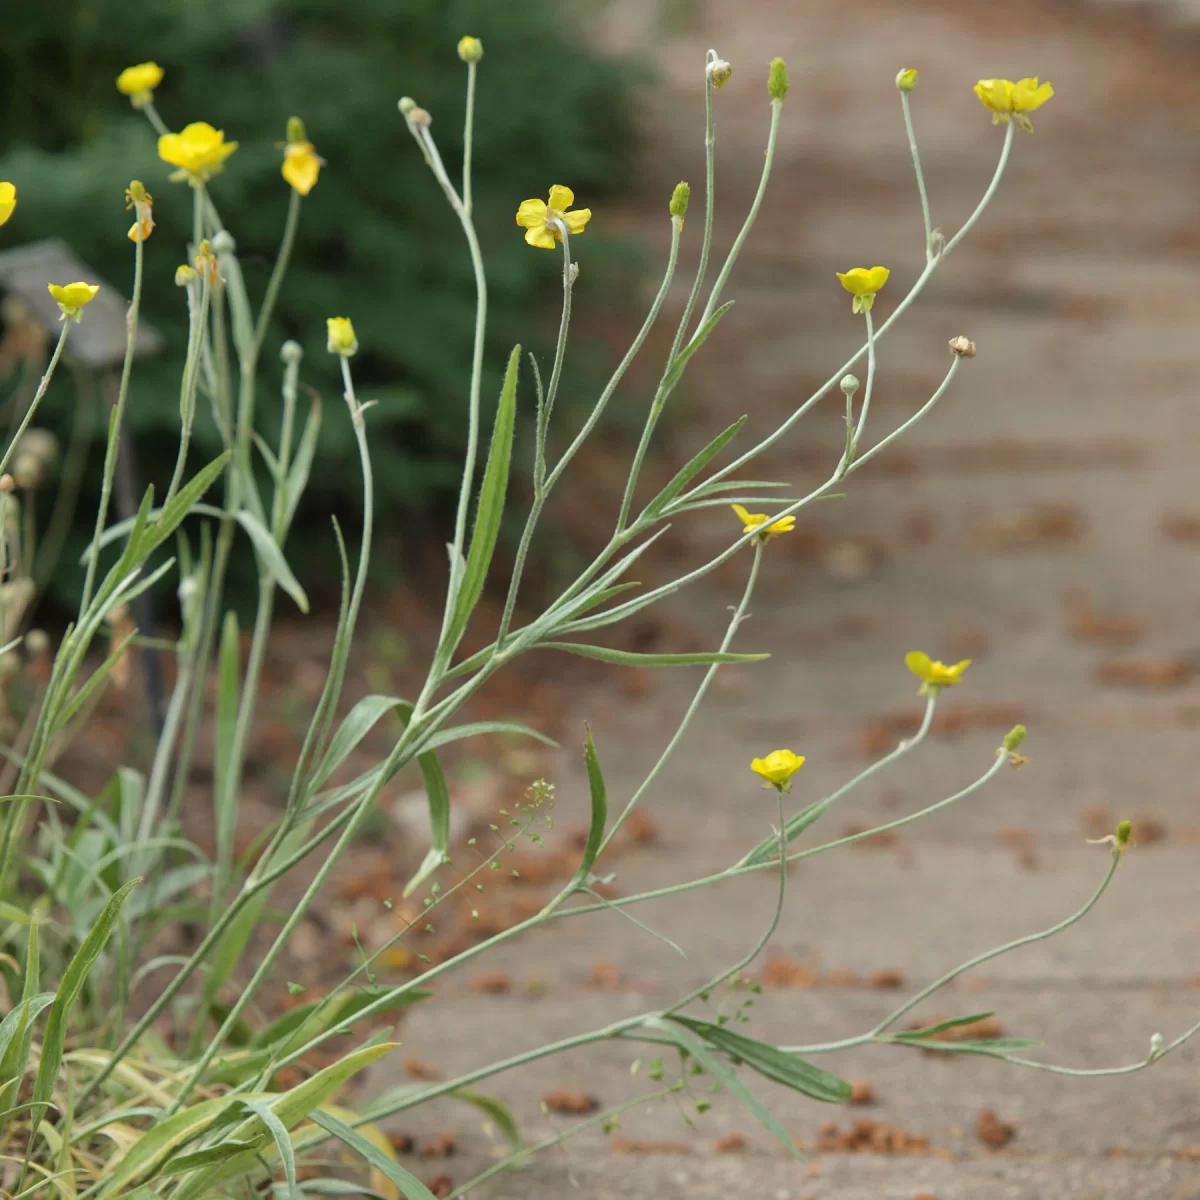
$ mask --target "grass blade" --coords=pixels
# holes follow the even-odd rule
[[[389,1157],[356,1130],[327,1112],[318,1110],[310,1115],[313,1122],[361,1156],[372,1168],[378,1171],[397,1187],[408,1200],[434,1200],[433,1193],[414,1175]]]
[[[680,666],[726,664],[759,662],[769,658],[770,654],[744,654],[713,652],[656,654],[632,652],[588,644],[560,642],[540,642],[534,648],[559,650],[583,657],[620,665],[637,666]]]

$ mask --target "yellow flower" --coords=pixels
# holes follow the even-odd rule
[[[141,229],[140,241],[144,241],[148,239],[155,225],[152,215],[153,198],[138,180],[133,180],[125,192],[126,210],[135,209],[136,220],[128,232],[128,239],[136,243],[139,239],[138,232],[140,225]]]
[[[161,136],[158,141],[158,155],[164,161],[180,169],[170,177],[175,181],[186,179],[190,182],[203,182],[221,170],[224,162],[238,147],[238,142],[225,142],[223,131],[217,130],[204,121],[188,124],[180,133],[171,133]]]
[[[971,664],[971,659],[962,660],[952,666],[932,659],[925,652],[911,651],[904,657],[907,668],[923,682],[919,694],[927,694],[945,687],[953,686],[961,681],[962,675]]]
[[[557,240],[561,240],[561,232],[556,222],[561,221],[572,235],[583,233],[592,214],[590,208],[567,212],[574,200],[574,195],[570,188],[560,185],[553,185],[549,193],[549,203],[536,199],[529,199],[522,202],[516,215],[516,223],[526,229],[525,239],[528,244],[539,248],[553,249]]]
[[[287,143],[284,152],[284,160],[281,173],[290,186],[302,196],[307,196],[317,182],[319,171],[324,162],[314,151],[313,144],[309,142]]]
[[[768,525],[768,514],[750,514],[741,504],[733,504],[731,507],[743,525],[743,533],[751,533],[757,531],[760,539],[764,542],[777,535],[792,531],[795,525],[795,517],[791,515],[782,518]]]
[[[99,286],[81,282],[74,282],[64,285],[48,284],[48,291],[58,304],[62,312],[64,319],[74,317],[78,322],[81,309],[89,303],[99,291]]]
[[[7,222],[15,210],[17,202],[16,186],[12,183],[0,181],[0,227]]]
[[[880,266],[869,268],[856,267],[845,273],[836,273],[844,289],[854,296],[852,307],[854,313],[869,311],[872,307],[875,295],[886,283],[890,275],[890,269]]]
[[[327,318],[327,348],[329,352],[346,357],[354,355],[359,347],[354,328],[350,319],[346,317]]]
[[[163,80],[164,70],[156,62],[146,62],[129,67],[123,70],[116,80],[116,86],[121,93],[129,96],[134,107],[141,108],[151,101],[153,91]]]
[[[457,45],[457,54],[464,63],[477,63],[483,58],[483,46],[479,39],[469,35],[461,37]]]
[[[770,753],[764,758],[754,758],[751,763],[751,770],[765,780],[764,788],[774,787],[779,791],[790,792],[791,778],[804,764],[806,757],[796,755],[792,750],[780,749]]]
[[[1013,118],[1026,132],[1032,132],[1032,125],[1025,114],[1038,108],[1055,95],[1052,85],[1048,82],[1039,84],[1037,76],[1013,82],[1005,79],[982,79],[975,85],[974,90],[983,105],[993,113],[993,123],[1005,123]]]

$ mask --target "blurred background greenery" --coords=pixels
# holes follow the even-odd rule
[[[204,0],[60,0],[22,8],[20,20],[0,22],[0,177],[18,183],[20,206],[4,233],[3,248],[61,236],[101,279],[129,294],[133,259],[122,192],[137,177],[154,193],[157,229],[147,246],[143,317],[167,336],[167,351],[135,370],[128,417],[139,484],[166,484],[177,443],[179,373],[186,339],[185,298],[172,282],[190,230],[190,189],[169,182],[147,122],[113,86],[116,73],[129,64],[153,58],[167,70],[155,103],[169,127],[207,120],[241,145],[210,190],[235,240],[253,300],[261,299],[277,250],[290,192],[278,173],[287,117],[299,114],[327,167],[303,206],[296,250],[263,357],[257,427],[273,446],[279,429],[277,347],[290,336],[306,348],[305,377],[326,399],[326,418],[303,519],[327,533],[330,510],[351,527],[362,500],[353,440],[325,344],[325,316],[351,315],[363,347],[355,363],[360,395],[381,401],[371,420],[378,507],[385,529],[441,530],[454,491],[462,445],[474,306],[472,276],[460,229],[395,110],[398,96],[409,93],[433,114],[433,129],[448,165],[461,159],[464,70],[454,49],[464,31],[483,40],[475,147],[475,216],[490,275],[490,319],[484,394],[491,407],[507,352],[515,341],[544,357],[556,335],[559,257],[527,249],[512,218],[519,201],[564,181],[590,206],[621,185],[632,152],[631,97],[645,66],[602,56],[588,46],[579,22],[594,19],[594,4],[573,21],[569,7],[547,0],[500,6],[483,0]],[[611,276],[593,295],[628,296],[637,254],[594,222],[588,233],[589,277]],[[104,421],[97,418],[81,502],[65,546],[69,564],[86,543],[98,488]],[[563,420],[571,422],[569,399],[599,374],[600,353],[579,327],[563,392]],[[332,563],[332,537],[306,538],[301,527],[288,557],[312,585]],[[67,440],[77,412],[71,377],[63,374],[38,421]],[[197,428],[192,467],[218,451],[217,432],[208,421]],[[50,595],[67,602],[78,585],[77,571],[63,568],[55,576]]]

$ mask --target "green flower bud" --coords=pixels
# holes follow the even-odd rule
[[[690,197],[690,184],[681,181],[674,189],[669,206],[669,210],[672,217],[684,218],[688,209]]]
[[[177,267],[174,278],[175,283],[177,287],[185,288],[190,285],[195,278],[195,271],[188,264],[184,264]]]
[[[417,106],[415,100],[408,96],[403,96],[398,102],[398,108],[402,115],[408,116]]]
[[[1005,736],[1002,744],[1005,751],[1012,753],[1021,745],[1026,736],[1027,731],[1025,726],[1018,724],[1011,729]]]
[[[1117,847],[1121,850],[1125,849],[1129,843],[1132,831],[1132,822],[1127,819],[1120,822],[1117,827],[1115,835]]]
[[[293,116],[288,119],[287,126],[287,141],[292,145],[306,143],[308,139],[303,121],[299,117]]]
[[[786,96],[789,86],[788,74],[786,64],[782,58],[777,57],[772,60],[770,66],[768,84],[768,90],[771,100],[781,102]]]
[[[464,36],[459,41],[457,47],[458,56],[464,63],[478,63],[483,56],[483,47],[480,40],[472,36]]]
[[[854,395],[860,387],[860,381],[854,374],[848,374],[842,377],[839,385],[842,391],[848,396]]]
[[[300,362],[303,357],[303,348],[295,341],[289,339],[282,344],[280,352],[281,359],[284,364],[295,364]]]
[[[903,92],[910,92],[914,90],[918,81],[918,70],[909,68],[900,70],[895,77],[895,85],[897,89]]]
[[[226,255],[233,254],[236,249],[236,243],[229,231],[223,229],[214,235],[211,244],[212,251],[218,255]]]

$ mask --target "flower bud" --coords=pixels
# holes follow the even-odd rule
[[[895,77],[895,85],[897,89],[903,92],[910,92],[914,90],[917,85],[918,79],[918,70],[909,68],[900,70]]]
[[[211,242],[212,250],[218,255],[227,255],[235,253],[236,248],[236,242],[228,230],[223,229],[214,235]]]
[[[1164,1040],[1163,1036],[1160,1032],[1156,1032],[1151,1035],[1150,1042],[1150,1048],[1147,1061],[1153,1061],[1162,1055],[1164,1046]]]
[[[457,45],[457,52],[460,59],[466,63],[477,63],[483,58],[483,46],[479,39],[468,35],[461,38]]]
[[[415,107],[406,114],[407,121],[412,128],[419,129],[424,129],[430,126],[432,119],[431,114],[426,110],[420,107]]]
[[[407,117],[417,106],[415,100],[408,96],[403,96],[398,102],[398,108],[401,114]]]
[[[351,320],[346,317],[327,318],[327,333],[328,337],[327,346],[329,352],[344,357],[350,357],[358,351],[358,342]]]
[[[965,337],[960,335],[950,340],[949,345],[951,352],[963,358],[972,358],[976,356],[976,344]]]
[[[1128,846],[1132,831],[1132,822],[1127,819],[1121,821],[1117,827],[1115,835],[1116,845],[1119,850],[1123,850]]]
[[[219,273],[217,259],[213,251],[213,245],[206,239],[200,243],[194,262],[196,272],[202,280],[214,286],[218,281]]]
[[[839,385],[844,394],[848,396],[852,396],[856,393],[860,386],[860,381],[854,374],[846,374],[841,380]]]
[[[193,282],[196,276],[195,271],[185,263],[176,268],[174,279],[176,287],[186,288]]]
[[[732,74],[732,68],[730,63],[722,59],[715,59],[707,66],[707,74],[713,86],[719,89],[729,80]]]
[[[305,126],[301,118],[293,116],[288,118],[286,130],[287,142],[294,145],[308,142]]]
[[[295,341],[289,339],[282,344],[280,352],[281,359],[284,364],[297,364],[303,359],[303,348]]]
[[[670,216],[680,218],[682,228],[682,221],[688,209],[690,197],[690,185],[686,182],[679,182],[673,191],[669,206]]]
[[[1011,729],[1005,736],[1002,744],[1005,751],[1012,753],[1021,745],[1025,738],[1027,731],[1025,726],[1018,724]]]
[[[786,64],[782,58],[776,57],[771,62],[769,71],[768,88],[769,95],[772,101],[782,102],[786,95],[789,87],[788,73]]]

